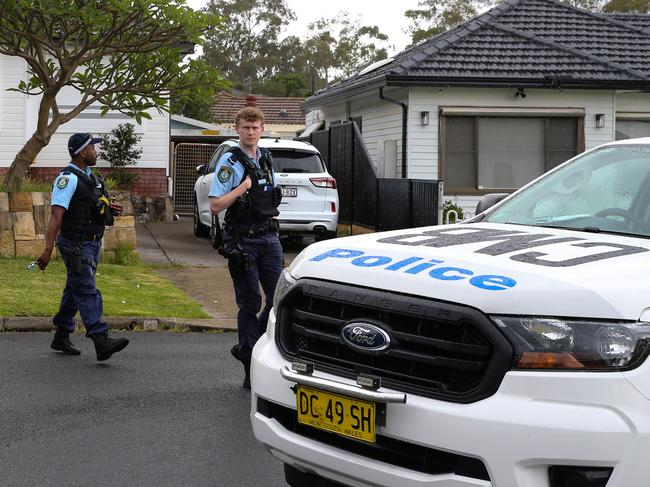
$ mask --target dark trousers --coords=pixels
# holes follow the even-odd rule
[[[107,333],[109,326],[102,320],[103,308],[103,300],[100,292],[96,287],[95,277],[101,249],[101,241],[90,241],[74,242],[59,235],[56,242],[57,247],[67,269],[67,278],[58,313],[53,318],[54,325],[73,332],[75,324],[73,319],[77,312],[80,314],[86,330],[86,336],[91,337],[98,334]]]
[[[248,268],[244,273],[231,273],[237,305],[239,309],[237,319],[240,355],[243,361],[250,359],[252,348],[265,330],[271,308],[276,285],[283,268],[283,253],[278,234],[271,232],[256,238],[243,237],[240,242],[243,252],[247,254]],[[224,231],[224,246],[232,245],[235,239],[232,234]],[[260,314],[261,304],[260,284],[265,298],[265,305]]]

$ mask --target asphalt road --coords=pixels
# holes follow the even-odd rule
[[[281,463],[271,457],[253,437],[249,418],[250,394],[241,388],[242,370],[228,352],[237,339],[235,334],[173,333],[125,333],[131,340],[130,346],[106,362],[96,362],[91,341],[80,335],[73,336],[73,342],[83,350],[80,357],[62,356],[50,351],[49,343],[53,335],[48,333],[0,334],[0,415],[0,485],[5,487],[22,486],[189,486],[268,487],[285,486]]]

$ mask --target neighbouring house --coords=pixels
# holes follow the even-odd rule
[[[68,139],[74,132],[91,132],[95,134],[105,134],[122,123],[134,123],[136,134],[142,137],[140,145],[143,150],[140,162],[132,169],[140,175],[133,191],[143,197],[162,196],[168,194],[168,185],[170,153],[170,115],[150,109],[151,120],[144,119],[140,126],[134,120],[119,112],[110,112],[102,118],[98,105],[88,108],[75,118],[58,129],[47,146],[39,153],[30,169],[30,175],[36,178],[53,181],[55,177],[69,161],[67,146]],[[18,152],[35,131],[40,97],[29,96],[6,89],[18,87],[19,81],[28,79],[26,62],[22,58],[0,55],[0,178],[5,174]],[[76,106],[80,96],[74,89],[65,87],[57,98],[60,110],[66,110]],[[102,168],[110,167],[108,163],[99,159],[97,167]]]
[[[471,215],[481,194],[513,191],[549,169],[585,150],[616,139],[650,135],[650,14],[595,14],[553,0],[507,0],[498,6],[453,29],[362,70],[359,74],[323,89],[303,102],[307,126],[330,125],[350,120],[356,121],[379,176],[393,178],[401,177],[444,180],[445,199],[452,200]]]
[[[305,98],[297,97],[275,97],[260,95],[248,95],[238,96],[227,92],[221,91],[214,96],[212,110],[214,124],[234,129],[234,118],[236,113],[246,106],[255,106],[263,112],[265,117],[265,136],[284,138],[293,138],[305,129],[305,116],[300,106]]]

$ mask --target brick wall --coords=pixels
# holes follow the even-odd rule
[[[132,193],[140,195],[144,197],[154,197],[163,196],[168,194],[168,186],[166,173],[165,169],[142,168],[131,170],[138,173],[139,178],[132,191]],[[34,179],[48,182],[52,182],[64,167],[57,168],[51,167],[38,168],[34,167],[29,170],[29,176]],[[105,176],[109,176],[112,171],[112,168],[100,168],[100,172]],[[0,168],[0,177],[3,177],[9,168]]]

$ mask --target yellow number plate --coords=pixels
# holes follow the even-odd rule
[[[376,409],[374,403],[363,401],[302,386],[298,386],[296,396],[298,421],[309,426],[375,444],[375,417]]]

